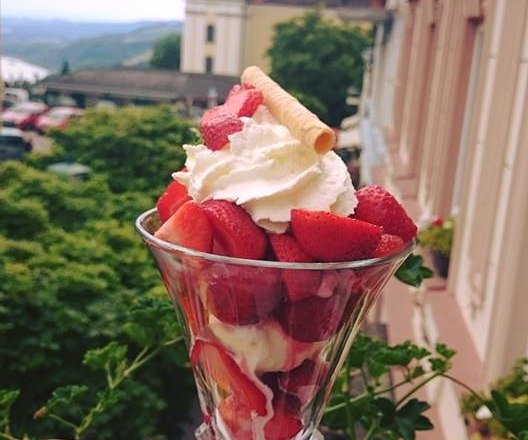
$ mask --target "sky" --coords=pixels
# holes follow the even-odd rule
[[[126,21],[149,20],[182,20],[184,15],[184,0],[1,0],[1,14],[4,16],[22,18],[43,18],[50,19],[55,18],[79,21]]]

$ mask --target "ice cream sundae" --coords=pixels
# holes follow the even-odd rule
[[[319,421],[333,381],[354,334],[384,284],[411,248],[416,226],[396,199],[381,186],[368,186],[355,191],[344,163],[332,150],[335,143],[335,133],[259,69],[251,66],[243,72],[240,85],[234,87],[223,104],[208,110],[200,122],[201,144],[184,146],[187,156],[184,169],[173,174],[174,180],[160,197],[155,211],[143,215],[138,221],[138,228],[154,254],[170,296],[177,304],[188,331],[188,345],[208,438],[246,440],[310,438]]]

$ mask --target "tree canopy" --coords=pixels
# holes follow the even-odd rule
[[[323,18],[320,12],[316,11],[277,25],[271,46],[268,52],[271,62],[271,76],[297,97],[309,108],[316,113],[326,122],[332,126],[339,126],[342,119],[351,113],[346,104],[347,91],[351,86],[361,91],[363,71],[362,53],[373,43],[370,31],[360,27],[337,23]]]
[[[61,156],[66,156],[91,167],[96,173],[104,173],[111,191],[119,194],[135,192],[152,196],[159,194],[167,183],[171,173],[183,166],[185,156],[181,145],[194,141],[194,135],[190,123],[177,117],[168,107],[130,107],[115,111],[109,110],[87,111],[80,124],[72,124],[68,130],[56,131],[51,134],[60,152],[54,157],[58,161]]]
[[[154,68],[177,70],[180,70],[181,47],[181,33],[171,33],[157,41],[154,46],[153,53],[150,62],[150,66]]]
[[[130,338],[126,330],[131,321],[130,311],[137,302],[150,298],[166,299],[155,265],[134,229],[133,220],[138,214],[154,205],[156,196],[170,179],[170,173],[180,168],[185,160],[181,144],[192,138],[191,124],[174,115],[167,107],[120,109],[113,111],[91,111],[63,132],[54,131],[55,152],[48,156],[28,155],[24,163],[9,161],[0,164],[0,388],[19,389],[21,393],[13,411],[13,432],[39,438],[71,438],[68,432],[63,430],[50,419],[34,422],[32,413],[46,402],[56,388],[71,384],[87,385],[96,394],[104,381],[103,375],[82,365],[85,352],[113,341],[127,345],[132,355],[143,348]],[[178,436],[174,413],[184,417],[193,388],[190,373],[177,367],[176,357],[183,359],[184,350],[167,352],[148,365],[123,388],[121,398],[104,417],[99,418],[90,437],[102,440],[120,438],[139,440],[163,433],[170,439]],[[65,155],[88,165],[95,171],[84,181],[60,176],[46,171],[47,164],[63,160]],[[75,419],[80,408],[72,407],[71,418]]]

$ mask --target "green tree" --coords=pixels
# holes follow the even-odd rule
[[[311,12],[303,16],[277,25],[271,46],[268,52],[271,62],[271,76],[292,93],[299,97],[301,102],[321,117],[324,121],[333,126],[338,126],[343,118],[350,112],[346,104],[347,89],[352,86],[361,91],[363,71],[362,53],[372,44],[371,32],[362,28],[345,24],[339,24],[323,18],[320,12]],[[303,97],[312,97],[304,100]]]
[[[67,59],[64,59],[62,65],[60,73],[61,77],[63,75],[69,74],[71,70],[70,67],[69,63]]]
[[[177,70],[180,70],[181,46],[181,33],[172,33],[160,39],[155,43],[152,56],[150,62],[150,66],[153,68]]]
[[[139,192],[153,197],[159,195],[170,179],[170,174],[183,166],[185,157],[182,145],[195,139],[190,123],[179,118],[167,107],[129,107],[111,111],[89,111],[81,119],[64,131],[55,131],[49,134],[58,146],[58,155],[70,155],[77,161],[89,166],[97,173],[103,173],[112,192],[120,194],[134,192]]]
[[[11,429],[15,436],[25,432],[33,438],[71,438],[71,432],[50,417],[35,423],[32,414],[49,399],[55,389],[72,384],[85,384],[91,392],[86,395],[88,408],[97,400],[101,386],[101,372],[82,368],[84,353],[113,342],[126,347],[132,360],[142,352],[143,345],[126,330],[132,321],[131,309],[150,300],[162,301],[171,310],[152,259],[134,230],[133,218],[152,205],[170,177],[170,173],[180,168],[185,160],[181,144],[192,140],[191,125],[175,116],[168,108],[145,108],[141,109],[119,109],[113,112],[91,112],[62,133],[55,132],[55,153],[45,157],[33,157],[26,163],[6,161],[0,164],[0,388],[17,388],[21,393],[13,407]],[[119,388],[119,397],[93,423],[85,438],[109,439],[122,438],[133,440],[149,438],[161,433],[168,438],[178,438],[177,420],[185,417],[193,385],[189,371],[178,367],[184,348],[177,346],[163,352]],[[46,171],[46,166],[63,158],[65,153],[91,166],[94,171],[86,181],[64,178]],[[80,405],[69,406],[73,420],[78,420]]]

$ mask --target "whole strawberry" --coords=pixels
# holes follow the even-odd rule
[[[223,148],[229,141],[228,136],[234,133],[241,131],[243,127],[243,123],[233,111],[222,105],[209,109],[203,116],[201,120],[199,129],[207,147],[212,150],[218,150]]]
[[[383,233],[398,236],[402,238],[405,243],[411,240],[416,236],[417,231],[417,227],[413,221],[407,214],[405,210],[399,202],[386,190],[382,187],[377,185],[362,187],[356,194],[358,200],[358,204],[354,213],[354,218],[383,227]]]

